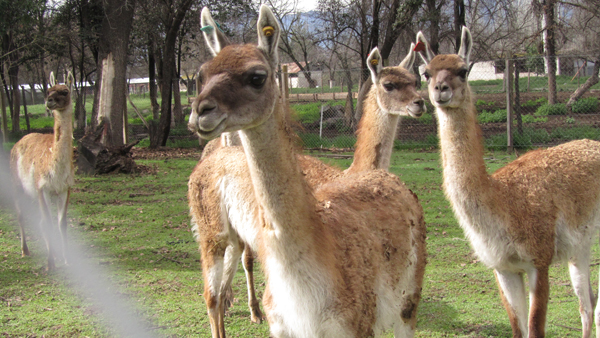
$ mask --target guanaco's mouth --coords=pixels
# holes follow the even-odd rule
[[[224,118],[215,126],[203,126],[199,119],[196,124],[196,128],[189,128],[194,130],[201,138],[209,140],[218,137],[225,130],[226,126],[226,118]]]

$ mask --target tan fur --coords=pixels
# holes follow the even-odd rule
[[[594,297],[589,284],[589,252],[592,239],[597,235],[600,219],[598,211],[600,204],[600,142],[586,140],[574,141],[548,149],[531,151],[491,175],[486,174],[481,133],[476,121],[476,111],[468,83],[456,74],[467,65],[459,55],[439,55],[430,60],[426,68],[429,78],[429,94],[438,116],[445,192],[453,207],[460,224],[478,255],[487,266],[494,269],[502,300],[508,313],[514,337],[543,337],[545,333],[546,315],[549,291],[548,268],[555,261],[569,261],[574,287],[579,298],[583,327],[583,337],[590,337],[593,311],[590,299]],[[523,273],[528,273],[532,295],[528,321],[523,280]]]
[[[203,69],[206,84],[197,99],[198,117],[189,124],[203,137],[210,137],[218,131],[239,130],[246,161],[240,161],[239,151],[235,147],[218,149],[199,163],[191,177],[189,198],[193,216],[200,190],[194,185],[201,185],[196,178],[196,172],[228,176],[233,171],[238,176],[237,193],[243,196],[254,193],[251,210],[252,218],[260,220],[257,238],[260,258],[268,280],[263,300],[272,335],[276,337],[289,336],[368,337],[394,325],[398,331],[402,322],[414,329],[425,260],[424,238],[425,230],[421,208],[416,198],[397,178],[383,171],[373,171],[344,175],[315,189],[306,178],[306,173],[299,163],[308,158],[297,156],[285,119],[274,77],[272,52],[276,47],[271,46],[267,49],[246,46],[224,47]],[[257,89],[245,83],[243,74],[251,74],[256,71],[267,75],[266,84]],[[258,28],[265,23],[263,6]],[[236,100],[225,99],[220,89]],[[261,43],[274,43],[267,36]],[[215,186],[216,177],[208,185]],[[268,23],[274,27],[273,21],[267,18]],[[246,165],[247,173],[240,169]]]
[[[52,109],[55,118],[53,134],[40,134],[34,133],[27,135],[15,144],[11,152],[11,170],[15,189],[19,197],[24,194],[33,200],[38,202],[42,217],[42,230],[48,251],[48,269],[52,269],[54,265],[54,251],[51,238],[54,230],[46,228],[53,223],[49,213],[49,205],[55,198],[59,214],[59,226],[64,250],[66,250],[66,212],[70,188],[74,183],[74,178],[72,138],[72,108],[69,88],[64,85],[56,85],[49,89],[47,107]],[[24,228],[25,219],[23,213],[26,207],[25,196],[17,198],[17,207],[21,232],[22,255],[29,255]]]

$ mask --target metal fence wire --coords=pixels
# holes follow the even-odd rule
[[[472,65],[468,79],[473,93],[486,148],[507,148],[511,139],[513,147],[524,148],[554,145],[575,139],[586,138],[600,140],[600,117],[599,110],[600,84],[593,85],[582,97],[568,108],[566,104],[573,93],[593,74],[594,64],[587,57],[570,55],[557,57],[557,104],[548,105],[548,79],[544,57],[527,57],[476,62]],[[352,148],[356,140],[355,135],[358,115],[356,111],[358,95],[362,84],[369,74],[358,69],[346,70],[312,70],[308,72],[288,72],[282,83],[287,83],[287,96],[291,107],[302,127],[299,133],[306,148]],[[425,148],[437,146],[437,127],[432,106],[428,103],[428,112],[419,119],[403,118],[398,130],[396,148]],[[428,102],[427,84],[422,77],[420,92]],[[507,123],[509,116],[513,120],[510,129]],[[508,64],[511,76],[506,77]]]

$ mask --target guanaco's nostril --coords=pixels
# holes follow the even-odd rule
[[[418,99],[414,101],[413,104],[421,106],[419,105],[422,105],[424,103],[423,99]]]
[[[448,85],[443,83],[440,83],[435,85],[435,90],[442,91],[442,92],[444,91],[448,91],[450,89]]]

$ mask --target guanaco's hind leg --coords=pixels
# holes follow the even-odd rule
[[[579,300],[579,308],[582,324],[582,338],[588,338],[591,336],[593,323],[593,307],[594,297],[590,282],[590,278],[589,255],[582,255],[574,260],[569,262],[569,269],[571,281],[575,292]]]
[[[223,274],[223,270],[224,252],[217,248],[213,251],[209,251],[210,255],[203,255],[202,260],[202,267],[204,278],[204,296],[211,328],[212,338],[225,338],[224,331],[222,315],[222,300],[219,296],[220,287]]]
[[[62,251],[65,264],[68,264],[68,260],[67,231],[67,211],[70,195],[70,189],[65,192],[58,195],[56,199],[56,204],[58,215],[58,222],[62,245]]]
[[[30,252],[28,248],[26,240],[25,225],[26,221],[25,220],[23,207],[24,208],[24,202],[22,196],[20,199],[18,196],[15,205],[20,231],[21,245],[22,257],[30,256]]]
[[[507,312],[512,329],[514,338],[520,338],[527,337],[528,331],[527,300],[522,273],[517,273],[505,271],[493,270],[500,290],[502,301]]]
[[[251,314],[251,320],[252,322],[260,324],[264,318],[262,312],[261,312],[259,303],[256,297],[254,282],[253,270],[254,256],[251,247],[247,244],[245,244],[243,254],[242,260],[247,282],[248,302]]]
[[[47,270],[49,271],[55,269],[54,256],[54,249],[53,222],[48,204],[49,198],[48,194],[44,192],[40,192],[38,196],[39,201],[39,205],[41,212],[41,230],[44,240],[46,244],[48,254],[47,265]]]
[[[242,248],[240,244],[234,244],[230,243],[224,250],[205,251],[206,256],[202,258],[203,264],[203,270],[205,274],[205,290],[204,295],[207,306],[211,328],[213,338],[225,338],[225,332],[224,320],[225,310],[225,296],[228,290],[231,286],[232,280],[242,253]]]
[[[536,269],[528,274],[531,298],[531,301],[529,315],[529,337],[545,337],[545,331],[548,299],[549,297],[549,276],[548,274],[549,266],[543,267],[536,267]]]

